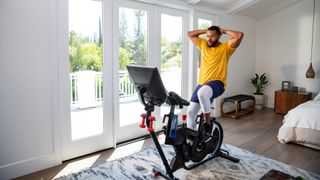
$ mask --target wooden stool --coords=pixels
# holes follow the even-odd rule
[[[220,105],[221,107],[220,106],[221,111],[221,115],[225,117],[230,117],[236,119],[243,115],[253,112],[255,107],[255,100],[254,96],[249,95],[245,95],[241,94],[240,95],[236,95],[231,97],[223,98]],[[225,113],[223,109],[224,106],[223,106],[225,102],[227,102],[234,103],[236,107],[235,111],[230,111],[232,112]],[[253,101],[253,105],[248,108],[245,109],[244,107],[242,110],[241,106],[241,102],[248,101],[246,100],[251,100]]]

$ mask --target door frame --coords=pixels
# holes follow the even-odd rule
[[[160,72],[161,70],[161,36],[162,32],[161,31],[162,27],[161,20],[161,14],[165,14],[173,16],[177,16],[182,17],[182,56],[181,79],[181,87],[189,87],[188,76],[188,67],[190,66],[189,59],[189,51],[188,53],[189,45],[189,39],[183,37],[186,37],[189,27],[189,12],[184,10],[178,9],[162,6],[156,6],[156,18],[157,18],[155,22],[159,22],[159,23],[156,34],[157,41],[156,55],[157,53],[157,67],[159,67]],[[189,99],[189,97],[188,88],[181,88],[181,94],[177,92],[181,97],[185,99]],[[185,114],[187,110],[187,107],[184,107],[180,112],[180,114]],[[169,112],[164,112],[167,113]],[[162,118],[164,117],[159,117]]]
[[[188,76],[184,76],[182,75],[187,74],[189,65],[189,55],[188,51],[189,47],[189,42],[188,38],[183,38],[183,37],[188,35],[187,34],[189,25],[188,17],[189,19],[189,13],[186,11],[181,10],[168,7],[161,6],[157,6],[156,14],[156,18],[157,18],[156,22],[160,22],[159,25],[156,38],[157,38],[157,45],[158,45],[156,54],[158,55],[157,60],[157,67],[161,67],[160,61],[161,51],[161,25],[162,27],[161,20],[161,13],[174,16],[181,16],[182,18],[182,33],[186,33],[182,35],[182,58],[183,57],[182,61],[182,65],[181,70],[182,68],[181,83],[181,87],[188,87]],[[187,98],[188,97],[188,93],[187,89],[182,88],[180,96],[183,97]]]
[[[107,117],[108,119],[104,126],[104,130],[110,128],[112,143],[109,147],[116,147],[117,141],[117,134],[119,131],[119,107],[118,76],[113,75],[118,73],[118,51],[118,28],[109,28],[112,27],[118,27],[119,14],[119,5],[124,5],[121,7],[135,7],[140,9],[144,7],[148,7],[148,47],[154,47],[148,49],[148,65],[160,68],[160,53],[161,41],[156,39],[161,39],[160,29],[156,26],[150,24],[150,21],[160,19],[160,14],[158,11],[165,9],[173,13],[177,11],[185,13],[185,20],[183,17],[183,33],[187,31],[190,27],[190,11],[189,7],[177,6],[174,8],[166,7],[167,4],[156,0],[154,4],[147,2],[136,0],[137,1],[123,0],[110,0],[102,1],[103,13],[103,63],[104,72],[105,76],[103,82],[106,87],[113,87],[110,89],[104,89],[104,100],[103,102],[104,108],[104,122]],[[59,92],[57,93],[59,97],[58,103],[59,119],[58,123],[54,127],[54,134],[58,158],[63,159],[63,139],[65,136],[63,133],[63,121],[70,117],[69,106],[69,95],[62,92],[69,92],[69,88],[65,85],[69,85],[68,65],[68,17],[68,1],[57,0],[58,13],[57,17],[58,25],[57,29],[58,33],[58,64]],[[187,90],[183,90],[182,96],[187,97],[190,95],[188,90],[191,85],[188,81],[189,77],[185,75],[192,64],[189,52],[190,44],[189,40],[187,38],[183,38],[183,53],[182,78],[183,87],[188,87]],[[154,113],[159,120],[160,113],[157,107]],[[160,130],[160,123],[156,128],[156,129]],[[108,117],[105,116],[108,113]]]
[[[139,137],[149,134],[145,129],[139,129],[138,123],[132,124],[125,127],[121,130],[120,123],[120,117],[119,88],[118,83],[119,85],[119,75],[118,77],[119,69],[119,61],[118,63],[119,55],[119,44],[118,40],[119,34],[119,8],[121,7],[133,9],[139,9],[147,11],[148,14],[147,19],[147,41],[148,45],[147,64],[149,66],[154,65],[155,60],[154,62],[153,58],[155,57],[153,49],[154,45],[153,43],[154,41],[155,27],[150,26],[150,22],[154,17],[153,5],[148,4],[134,1],[122,0],[114,0],[113,13],[113,37],[113,66],[112,64],[113,70],[113,94],[114,102],[113,100],[114,117],[113,122],[114,120],[114,139],[115,143],[123,142],[134,138]],[[124,131],[134,137],[132,138],[128,138],[129,135],[119,134]],[[138,129],[133,132],[128,132],[132,129]],[[134,119],[138,119],[141,117],[131,117]],[[156,110],[155,113],[156,115]]]
[[[78,140],[75,142],[63,140],[66,138],[71,138],[71,123],[70,98],[69,65],[68,35],[69,33],[68,24],[69,20],[68,9],[69,5],[68,1],[58,0],[58,39],[58,61],[59,93],[59,127],[55,126],[54,135],[55,137],[59,137],[60,141],[57,142],[60,146],[59,156],[61,161],[65,160],[112,147],[115,147],[113,132],[113,113],[112,104],[113,100],[112,93],[112,88],[106,88],[108,87],[112,87],[112,64],[111,66],[112,58],[112,41],[107,41],[108,39],[112,39],[112,28],[103,28],[103,79],[104,89],[103,93],[104,97],[102,102],[103,106],[103,136],[86,138],[86,140]],[[112,1],[101,1],[102,5],[102,25],[105,27],[112,27]],[[70,153],[70,146],[76,149],[82,149],[84,143],[88,146],[86,151]],[[98,145],[96,140],[100,142]]]
[[[182,33],[184,33],[186,33],[189,26],[189,15],[188,11],[181,10],[158,5],[134,1],[124,0],[119,0],[114,2],[113,27],[118,27],[114,29],[114,36],[113,43],[114,47],[113,56],[114,62],[113,66],[113,70],[114,74],[118,73],[118,53],[119,45],[118,41],[119,33],[119,7],[121,7],[146,10],[148,13],[147,21],[148,37],[148,59],[147,66],[156,66],[161,72],[161,64],[160,60],[161,52],[161,12],[169,15],[180,16],[182,17]],[[115,85],[113,90],[114,94],[114,127],[116,136],[115,140],[120,142],[124,140],[120,134],[120,117],[119,115],[120,111],[118,98],[119,100],[118,85],[119,81],[118,76],[114,76],[113,83]],[[183,52],[183,57],[181,86],[188,87],[188,76],[182,76],[187,73],[189,64],[189,57],[188,51],[189,47],[189,42],[187,38],[182,38]],[[153,115],[158,119],[163,119],[160,116],[160,108],[155,108]],[[139,133],[132,133],[135,135],[130,134],[135,137],[143,136],[149,133],[147,131],[141,132]],[[188,91],[182,87],[182,97],[188,97]],[[153,127],[157,130],[161,130],[162,126],[161,123],[156,123]],[[139,128],[138,124],[134,124],[132,128]],[[132,117],[135,118],[141,118],[139,117]]]

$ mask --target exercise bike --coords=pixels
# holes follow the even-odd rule
[[[157,68],[137,66],[127,66],[129,76],[135,87],[140,101],[144,106],[146,113],[141,114],[142,120],[140,125],[141,129],[146,127],[152,138],[162,160],[165,170],[155,166],[153,169],[154,177],[159,175],[167,179],[178,179],[172,174],[177,170],[181,168],[188,170],[192,169],[216,157],[222,157],[230,160],[234,162],[240,162],[237,158],[230,156],[226,150],[221,149],[223,138],[223,130],[221,125],[213,116],[210,121],[213,125],[212,133],[208,135],[204,130],[203,122],[204,120],[203,114],[197,116],[198,129],[196,131],[186,127],[186,116],[183,116],[183,123],[178,126],[178,117],[175,113],[175,109],[177,105],[181,110],[185,106],[189,106],[189,102],[183,99],[177,94],[173,92],[167,93],[162,82],[160,75]],[[166,125],[162,127],[165,135],[165,144],[172,145],[175,152],[175,155],[169,164],[162,149],[153,127],[155,117],[151,115],[154,110],[155,106],[161,106],[164,102],[170,106],[170,112],[164,116],[163,121]]]

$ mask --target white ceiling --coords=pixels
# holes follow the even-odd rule
[[[302,0],[179,0],[190,4],[195,4],[201,6],[213,6],[224,10],[229,14],[237,14],[241,15],[250,16],[258,19],[274,13],[295,3],[300,1]]]

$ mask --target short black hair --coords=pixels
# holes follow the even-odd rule
[[[219,27],[217,26],[212,26],[207,29],[213,31],[214,31],[219,35],[221,35],[222,34]]]

